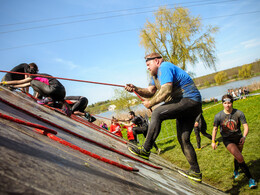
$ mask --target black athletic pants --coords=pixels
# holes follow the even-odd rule
[[[202,114],[200,114],[200,118],[197,120],[198,124],[198,126],[196,127],[194,127],[194,132],[196,136],[197,144],[197,148],[201,148],[201,142],[200,131],[203,135],[204,136],[208,138],[208,139],[212,140],[212,136],[206,132],[207,128],[207,125],[205,120]]]
[[[30,82],[32,88],[42,96],[46,97],[50,97],[54,100],[52,101],[63,101],[65,97],[66,93],[65,89],[63,85],[58,85],[52,86],[54,85],[48,85],[44,83],[37,80],[32,80],[31,83]]]
[[[197,161],[197,157],[194,149],[190,141],[190,135],[193,129],[195,120],[198,114],[202,112],[201,103],[187,98],[182,98],[182,99],[166,103],[158,107],[152,112],[151,121],[148,129],[148,133],[144,144],[144,148],[149,151],[152,147],[161,130],[161,124],[164,120],[171,119],[176,119],[177,129],[177,137],[180,144],[183,152],[193,171],[200,172],[199,166]]]
[[[139,134],[143,134],[146,139],[147,132],[148,130],[148,126],[145,125],[140,127],[136,126],[138,127],[133,127],[132,129],[135,140],[136,142],[137,140],[137,135]],[[157,151],[158,149],[157,144],[154,142],[153,146],[154,146]]]
[[[67,100],[72,100],[76,101],[74,105],[73,103],[72,109],[72,113],[76,112],[74,111],[79,111],[84,113],[85,110],[88,104],[88,99],[86,97],[80,96],[68,96],[64,99]]]

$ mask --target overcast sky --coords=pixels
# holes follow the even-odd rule
[[[140,45],[139,33],[146,20],[153,21],[154,17],[153,13],[161,6],[166,6],[173,9],[175,4],[188,8],[193,16],[200,16],[204,25],[219,26],[219,31],[216,35],[217,59],[217,71],[226,69],[252,62],[260,58],[260,0],[180,0],[176,1],[142,0],[101,0],[97,1],[85,0],[0,0],[0,70],[10,70],[18,64],[34,62],[39,66],[40,73],[47,73],[53,76],[122,85],[132,83],[138,86],[146,87],[148,83],[144,58],[145,51]],[[67,95],[79,95],[87,97],[90,104],[113,98],[114,87],[109,86],[60,80],[66,88]],[[207,69],[199,62],[195,68],[187,69],[194,72],[197,77],[212,73],[214,69]],[[5,73],[0,73],[1,78]]]

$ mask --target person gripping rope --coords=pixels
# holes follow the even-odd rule
[[[50,76],[50,75],[42,73],[43,74],[38,74],[38,76],[31,76],[21,80],[5,81],[1,82],[0,84],[10,85],[11,86],[17,88],[23,87],[27,87],[31,86],[34,90],[36,93],[36,99],[39,95],[45,97],[44,99],[37,101],[40,104],[47,104],[51,102],[55,105],[62,105],[62,110],[69,116],[71,115],[71,111],[69,106],[64,100],[66,93],[64,86],[56,79],[51,77],[43,77],[46,76]]]
[[[111,121],[111,125],[109,131],[110,132],[113,134],[117,135],[115,136],[123,137],[121,130],[122,130],[120,124],[118,123],[118,119],[117,119],[113,117]]]
[[[34,63],[26,64],[28,63],[22,63],[16,66],[12,69],[11,68],[11,72],[27,73],[32,74],[37,74],[38,72],[38,66]],[[25,74],[7,73],[6,73],[2,79],[1,81],[4,82],[6,81],[21,80],[28,78],[29,76]],[[28,93],[29,91],[29,87],[25,88],[22,88],[23,91]]]
[[[143,100],[143,106],[149,109],[153,106],[163,102],[165,102],[153,110],[147,135],[143,146],[139,147],[129,147],[129,151],[134,154],[146,159],[149,159],[151,149],[161,130],[161,124],[164,120],[171,119],[176,119],[177,127],[177,137],[182,149],[182,151],[190,165],[190,169],[187,171],[181,171],[180,173],[185,176],[198,182],[202,182],[202,176],[197,159],[196,153],[190,141],[190,135],[192,131],[196,117],[202,112],[201,103],[201,95],[190,76],[183,70],[169,62],[165,62],[160,54],[156,53],[151,53],[145,57],[147,67],[151,74],[151,80],[149,86],[146,88],[139,88],[132,84],[126,84],[125,89],[129,92],[135,92],[144,98],[152,98]]]
[[[224,95],[222,98],[222,102],[224,109],[215,115],[214,121],[214,125],[212,133],[212,148],[215,150],[217,147],[215,140],[218,129],[220,126],[220,133],[223,138],[223,142],[228,151],[234,156],[234,179],[238,179],[239,175],[238,169],[241,168],[241,169],[249,180],[249,187],[254,189],[257,185],[256,181],[253,179],[248,167],[245,162],[242,153],[243,147],[247,136],[249,131],[248,125],[245,116],[243,112],[239,110],[233,108],[233,97],[230,95]],[[243,136],[240,127],[242,123],[244,129]]]

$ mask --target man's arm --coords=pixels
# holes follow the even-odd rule
[[[172,83],[167,83],[163,85],[162,85],[160,90],[150,101],[150,105],[151,107],[166,100],[167,97],[171,94],[172,90]]]
[[[1,84],[13,85],[17,85],[27,83],[33,80],[31,79],[33,78],[29,77],[21,80],[6,81],[1,82]]]
[[[125,126],[129,127],[133,125],[134,125],[134,123],[130,121],[128,123],[122,122],[120,123],[123,124]],[[120,120],[119,119],[119,121],[120,121]]]
[[[148,88],[141,88],[137,87],[132,84],[128,84],[125,86],[125,90],[127,90],[129,92],[134,92],[134,91],[140,95],[141,96],[145,98],[150,98],[156,93],[157,89],[156,87],[152,85],[147,87]]]
[[[118,132],[121,131],[121,127],[119,126],[117,126],[115,130],[110,133],[114,134]]]
[[[28,82],[26,83],[17,85],[13,85],[13,87],[17,88],[21,88],[28,87],[30,86],[30,82]]]
[[[160,90],[159,91],[152,99],[148,101],[148,100],[143,102],[144,106],[148,108],[152,108],[151,107],[166,100],[167,97],[171,94],[172,88],[172,83],[167,83],[163,85],[162,85]]]

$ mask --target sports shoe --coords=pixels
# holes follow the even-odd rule
[[[47,104],[51,102],[53,102],[53,100],[51,98],[47,97],[43,98],[45,99],[39,100],[38,99],[37,103],[43,105],[43,104]]]
[[[249,181],[249,188],[252,189],[257,187],[257,184],[254,179],[250,178]]]
[[[202,149],[200,148],[196,148],[195,151],[200,151]]]
[[[160,155],[161,151],[160,147],[159,149],[158,147],[157,154]]]
[[[235,180],[239,177],[240,173],[236,170],[234,172],[234,178]]]
[[[72,113],[72,112],[70,108],[69,104],[64,101],[62,107],[62,111],[65,112],[66,115],[70,117]]]
[[[85,116],[88,120],[90,118],[90,114],[86,112],[85,111]]]
[[[128,149],[131,153],[140,157],[148,160],[151,152],[150,151],[146,151],[144,147],[143,146],[139,147],[132,146],[128,147]]]
[[[85,112],[85,116],[88,121],[92,123],[92,122],[96,121],[96,118],[90,115],[89,113]]]
[[[91,116],[89,120],[88,121],[92,123],[97,120],[96,119],[96,118],[92,116]]]
[[[202,180],[202,173],[197,173],[189,169],[188,171],[180,170],[178,170],[179,173],[184,176],[189,178],[190,179],[191,179],[197,182],[201,182]]]

